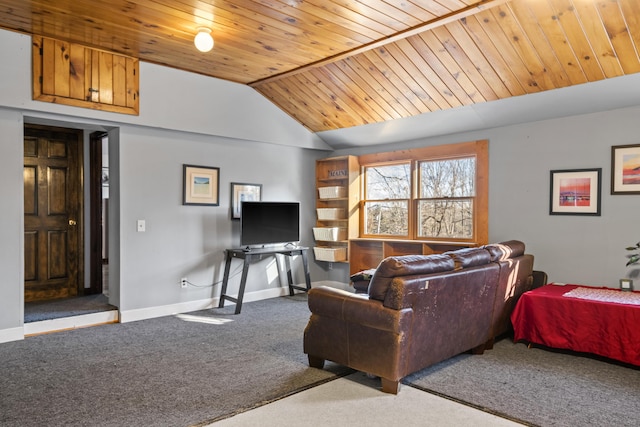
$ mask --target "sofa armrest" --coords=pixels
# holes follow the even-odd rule
[[[382,301],[369,299],[367,295],[356,294],[342,290],[328,287],[312,288],[308,293],[308,305],[313,315],[331,318],[375,329],[397,333],[405,332],[412,313],[411,307],[399,310],[384,307]]]

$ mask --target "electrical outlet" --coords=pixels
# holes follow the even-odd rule
[[[187,288],[188,284],[188,281],[186,277],[182,278],[181,279],[181,283],[180,281],[181,288]]]

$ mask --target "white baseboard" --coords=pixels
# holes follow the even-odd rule
[[[116,311],[111,311],[28,323],[20,327],[0,330],[0,343],[21,340],[26,336],[72,329],[107,323],[119,322],[124,323],[170,315],[184,313],[218,307],[219,297],[214,298],[139,309]],[[288,286],[284,286],[245,293],[243,303],[290,295]],[[236,305],[232,302],[225,301],[225,307]],[[328,284],[321,282],[314,282],[313,286]],[[304,286],[302,283],[297,286]],[[236,298],[237,295],[230,295]]]
[[[18,328],[4,329],[0,330],[0,343],[22,340],[24,339],[24,332],[23,327],[16,327]]]
[[[120,311],[120,322],[124,323],[141,320],[208,309],[217,307],[219,302],[219,297],[214,298],[194,301],[183,302],[175,304],[137,309]],[[288,286],[245,293],[242,303],[284,296],[289,294]],[[235,303],[229,301],[225,301],[225,307],[235,305]],[[230,295],[235,298],[238,295]]]
[[[41,334],[73,329],[109,323],[115,323],[119,321],[118,310],[112,310],[103,312],[93,313],[82,315],[41,321],[25,323],[23,328],[25,336]]]

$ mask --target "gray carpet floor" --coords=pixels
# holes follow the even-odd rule
[[[234,315],[234,306],[122,324],[113,324],[31,337],[24,340],[0,344],[0,426],[184,426],[207,425],[352,373],[349,369],[328,362],[325,370],[310,369],[302,349],[302,335],[309,316],[306,294],[246,303],[240,315]],[[578,355],[527,347],[506,339],[496,343],[495,348],[480,355],[462,354],[407,377],[401,390],[411,387],[526,424],[544,426],[635,426],[640,412],[640,369]],[[376,425],[376,420],[365,415],[368,425]]]
[[[483,355],[463,354],[406,377],[403,382],[427,391],[509,418],[533,425],[546,426],[637,426],[640,422],[640,369],[583,355],[534,347],[529,348],[523,343],[514,344],[510,338],[496,342],[494,349],[485,351]]]
[[[187,316],[171,316],[121,324],[113,324],[31,337],[24,340],[0,344],[0,423],[3,427],[56,426],[186,426],[207,422],[258,406],[275,399],[351,372],[346,368],[331,364],[324,370],[310,369],[302,349],[302,335],[309,316],[306,294],[298,296],[277,298],[244,304],[241,315],[233,315],[234,306],[191,313]]]

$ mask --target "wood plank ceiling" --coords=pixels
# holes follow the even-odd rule
[[[249,0],[0,0],[0,27],[19,32],[36,34],[136,57],[141,60],[249,85],[312,131],[318,132],[390,120],[429,112],[554,89],[640,72],[640,0]],[[210,27],[216,43],[212,52],[200,53],[193,47],[193,39],[198,27]]]

